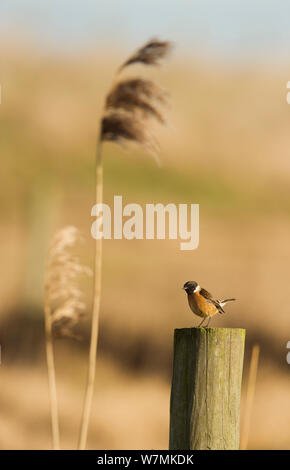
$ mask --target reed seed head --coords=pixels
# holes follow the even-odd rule
[[[165,121],[164,117],[160,109],[158,109],[157,104],[166,104],[166,93],[152,81],[139,78],[125,80],[116,84],[107,97],[106,102],[106,109],[122,109],[134,113],[139,113],[143,118],[152,117],[157,119],[160,123],[164,123]]]
[[[82,239],[80,233],[76,227],[68,226],[58,231],[53,238],[49,250],[46,268],[44,305],[46,313],[49,315],[54,335],[62,337],[67,336],[77,338],[77,336],[74,332],[74,327],[78,324],[86,306],[83,300],[83,294],[78,287],[78,277],[83,274],[88,275],[93,274],[88,267],[81,264],[79,258],[70,252]]]
[[[122,144],[126,141],[134,142],[142,146],[148,150],[154,152],[157,150],[157,143],[145,125],[143,120],[131,113],[126,112],[122,110],[114,110],[107,113],[102,120],[102,124],[101,137],[102,141],[107,141],[116,142]]]
[[[171,43],[167,41],[161,41],[157,39],[152,39],[142,47],[133,55],[121,66],[121,70],[127,66],[136,63],[142,63],[146,65],[155,65],[159,64],[160,60],[164,58],[168,54],[172,47]]]
[[[158,143],[150,131],[148,123],[148,118],[155,118],[161,125],[165,123],[164,113],[160,110],[161,105],[166,105],[168,96],[166,92],[162,89],[153,81],[138,77],[120,80],[116,83],[106,97],[105,108],[105,112],[102,118],[100,138],[101,141],[109,141],[124,144],[127,140],[141,145],[147,151],[153,155],[159,164],[158,153],[159,148]],[[161,59],[165,57],[171,47],[170,43],[166,41],[160,41],[155,39],[148,42],[123,64],[120,70],[131,64],[139,62],[149,65],[156,65]]]

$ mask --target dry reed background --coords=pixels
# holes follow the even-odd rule
[[[173,328],[190,326],[197,323],[189,311],[180,287],[187,278],[195,278],[217,296],[235,296],[238,300],[231,312],[213,321],[213,326],[237,326],[247,328],[247,365],[252,344],[258,343],[261,349],[249,444],[250,448],[290,448],[289,367],[286,362],[286,344],[289,339],[289,313],[286,309],[290,252],[288,243],[290,205],[289,200],[290,109],[286,103],[287,71],[265,65],[232,67],[197,60],[192,64],[173,57],[169,66],[149,74],[172,93],[171,130],[159,130],[163,167],[157,171],[155,164],[138,151],[134,156],[108,143],[105,162],[105,200],[110,203],[114,194],[122,194],[126,202],[200,202],[201,208],[200,246],[196,252],[181,252],[175,241],[110,241],[103,243],[105,252],[100,347],[92,421],[88,443],[88,448],[166,448],[168,444],[168,407]],[[44,347],[41,285],[46,249],[53,230],[66,225],[77,225],[88,239],[80,254],[84,264],[90,263],[94,243],[90,238],[90,210],[94,202],[94,155],[97,119],[101,112],[102,99],[121,56],[114,51],[75,58],[44,56],[35,50],[3,45],[2,81],[6,84],[0,117],[2,167],[1,174],[1,283],[0,287],[2,364],[0,371],[0,445],[2,449],[33,448],[50,448],[50,420]],[[56,345],[62,438],[62,448],[76,447],[82,392],[86,376],[88,317],[83,320],[83,341],[61,340]],[[89,306],[89,286],[84,281]],[[273,294],[278,291],[283,292],[279,299]]]

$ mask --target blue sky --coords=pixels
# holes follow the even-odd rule
[[[75,49],[95,45],[100,47],[107,42],[120,44],[135,41],[141,42],[153,36],[169,38],[188,50],[203,50],[210,53],[233,57],[264,57],[268,58],[280,56],[288,60],[290,52],[290,0],[284,0],[134,0],[1,0],[0,11],[0,27],[2,31],[20,35],[27,35],[42,46],[60,49]]]

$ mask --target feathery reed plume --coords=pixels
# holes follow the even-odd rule
[[[155,65],[159,64],[160,60],[166,57],[170,50],[172,46],[170,42],[166,41],[161,41],[154,38],[147,43],[142,47],[136,51],[136,53],[129,58],[120,68],[121,71],[125,67],[135,63],[142,63],[146,65]]]
[[[242,433],[241,438],[240,446],[240,450],[246,450],[248,446],[249,437],[250,431],[251,418],[254,400],[256,381],[259,360],[260,346],[256,344],[254,345],[252,350],[250,364],[248,381],[245,408],[244,420]]]
[[[102,141],[110,141],[122,144],[126,140],[134,142],[142,146],[149,151],[155,152],[158,148],[157,141],[145,126],[143,121],[136,116],[124,111],[113,111],[106,114],[102,119],[101,134]]]
[[[133,78],[120,81],[117,88],[119,89],[124,88],[131,92],[137,93],[142,96],[147,98],[159,101],[166,104],[168,95],[168,93],[154,82],[152,80],[136,77],[138,78]],[[111,94],[110,92],[106,101],[108,101]]]
[[[156,151],[158,147],[157,142],[150,132],[147,121],[151,116],[164,124],[164,118],[156,104],[166,104],[166,93],[153,82],[139,77],[117,82],[108,94],[105,100],[104,113],[101,119],[99,137],[97,143],[96,166],[96,204],[102,204],[103,196],[102,144],[107,141],[123,144],[128,141],[141,145],[145,150],[157,157]],[[102,239],[96,239],[95,250],[94,284],[93,305],[88,374],[80,430],[78,449],[83,450],[86,446],[88,430],[94,387],[98,339],[101,290],[102,256]],[[155,65],[166,56],[170,48],[170,42],[153,40],[144,45],[120,67],[117,74],[125,67],[138,62],[148,65]]]
[[[154,117],[162,124],[165,122],[164,117],[161,112],[157,107],[156,103],[166,104],[165,94],[153,81],[142,79],[131,79],[129,80],[122,81],[116,85],[107,97],[106,104],[106,109],[122,109],[134,113],[140,113],[142,117]]]
[[[53,345],[53,337],[62,337],[66,336],[77,338],[73,328],[78,324],[83,312],[85,305],[82,292],[77,288],[77,279],[80,274],[86,274],[90,276],[91,272],[89,268],[81,264],[78,258],[70,253],[70,249],[74,247],[82,239],[79,232],[74,226],[68,226],[58,231],[53,238],[48,253],[48,257],[46,267],[44,291],[45,328],[46,332],[46,350],[51,408],[53,448],[60,449],[58,412]]]

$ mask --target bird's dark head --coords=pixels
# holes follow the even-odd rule
[[[188,281],[184,284],[183,288],[186,292],[189,295],[197,291],[198,287],[199,287],[197,282],[193,281]]]

